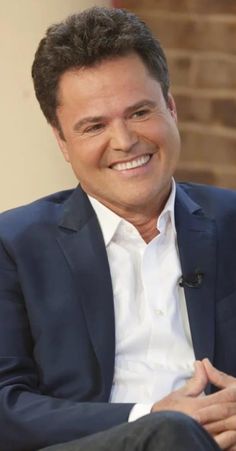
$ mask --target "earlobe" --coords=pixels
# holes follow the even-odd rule
[[[52,130],[55,137],[57,141],[59,147],[61,151],[66,162],[70,162],[69,154],[68,154],[66,142],[61,136],[59,131],[56,127],[52,127]]]

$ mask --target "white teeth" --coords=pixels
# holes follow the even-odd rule
[[[113,169],[120,171],[126,170],[129,169],[133,169],[141,166],[145,164],[150,160],[151,156],[149,155],[144,155],[134,160],[127,162],[117,163],[112,166],[112,170]]]

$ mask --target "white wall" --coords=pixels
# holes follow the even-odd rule
[[[0,78],[0,125],[1,129],[0,140],[0,211],[25,203],[49,193],[70,187],[75,186],[76,182],[69,165],[64,162],[51,131],[42,114],[34,95],[30,72],[35,51],[40,40],[43,36],[47,27],[72,13],[93,5],[109,5],[109,0],[94,1],[86,0],[0,0],[0,59],[1,63]]]

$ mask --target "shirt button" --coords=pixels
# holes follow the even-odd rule
[[[153,311],[155,311],[156,315],[160,316],[164,316],[164,312],[160,309],[157,308]]]

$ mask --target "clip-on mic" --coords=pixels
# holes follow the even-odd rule
[[[179,282],[179,286],[187,288],[198,288],[201,286],[203,279],[204,273],[198,269],[197,269],[193,272],[195,273],[190,273],[186,275],[187,276],[182,275]]]

